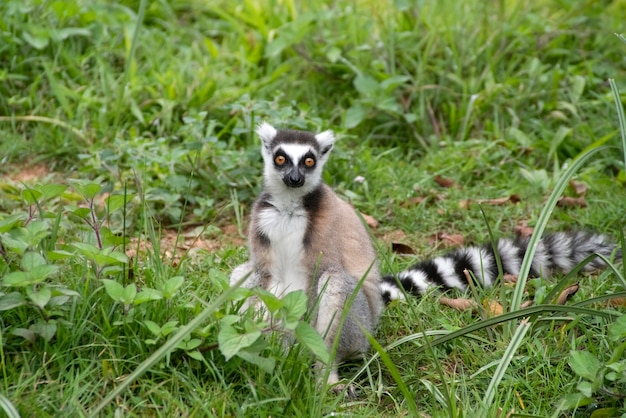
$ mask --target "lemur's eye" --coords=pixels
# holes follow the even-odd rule
[[[275,158],[275,162],[277,165],[281,165],[285,164],[286,161],[286,157],[282,155],[277,155]]]
[[[304,162],[305,166],[309,167],[313,167],[315,164],[315,159],[311,157],[309,157],[304,160]]]

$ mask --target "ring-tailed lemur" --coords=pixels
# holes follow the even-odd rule
[[[295,290],[304,290],[312,301],[317,299],[318,305],[312,323],[330,348],[337,333],[338,323],[347,300],[359,288],[340,334],[336,358],[329,377],[329,384],[338,383],[337,364],[367,351],[370,345],[360,328],[374,333],[384,302],[404,297],[403,290],[419,296],[430,287],[467,289],[464,269],[470,270],[481,286],[491,286],[498,274],[492,245],[462,248],[449,254],[419,263],[397,275],[380,278],[376,254],[368,233],[354,209],[322,182],[322,169],[336,140],[331,130],[316,134],[290,130],[278,130],[264,122],[256,130],[262,141],[261,149],[264,162],[264,190],[254,204],[250,218],[249,239],[250,260],[236,268],[231,275],[231,285],[248,276],[243,285],[250,288],[259,286],[280,296]],[[588,256],[595,253],[609,257],[616,247],[604,235],[575,232],[551,234],[543,238],[538,245],[533,261],[531,275],[548,274],[556,270],[567,272]],[[504,273],[517,275],[528,245],[529,239],[500,239],[496,245]],[[585,267],[591,270],[605,265],[600,259],[596,259]]]
[[[260,286],[278,296],[297,290],[304,290],[312,301],[316,299],[317,309],[311,322],[331,349],[344,307],[349,297],[359,288],[341,331],[335,361],[329,375],[328,383],[332,385],[339,381],[337,365],[346,360],[365,353],[370,346],[360,327],[372,334],[376,328],[383,304],[379,287],[380,277],[376,254],[367,231],[353,208],[334,193],[322,180],[322,169],[336,140],[331,130],[317,134],[288,130],[278,130],[264,122],[256,130],[262,141],[261,149],[264,162],[264,177],[263,192],[253,205],[250,221],[249,234],[250,260],[232,271],[231,285],[248,275],[243,286],[250,287]]]

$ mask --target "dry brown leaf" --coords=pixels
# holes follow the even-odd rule
[[[366,223],[370,228],[374,229],[378,228],[379,224],[379,222],[373,217],[369,215],[365,214],[361,212],[361,215]]]
[[[587,204],[585,200],[584,196],[575,197],[571,197],[563,196],[558,200],[557,205],[560,207],[587,207]]]
[[[415,252],[413,248],[408,245],[401,243],[396,242],[392,242],[391,246],[392,248],[392,252],[398,254],[415,254]]]
[[[529,307],[533,305],[533,301],[528,300],[528,301],[523,302],[520,306],[521,310],[522,309]]]
[[[444,232],[439,232],[429,237],[429,241],[433,246],[436,245],[442,244],[446,247],[458,247],[464,245],[464,237],[460,234],[451,234]]]
[[[473,300],[464,298],[455,298],[441,297],[438,302],[442,305],[450,307],[459,311],[473,310],[477,307],[477,303]]]
[[[513,274],[505,273],[503,276],[503,282],[506,283],[516,283],[518,280],[518,276]]]
[[[446,188],[450,188],[455,186],[455,184],[454,180],[446,178],[440,176],[436,176],[434,179],[435,183],[436,183],[441,187]]]
[[[626,307],[626,298],[616,298],[608,300],[607,304],[610,306],[617,307]]]
[[[527,221],[523,220],[514,227],[514,231],[516,235],[520,236],[521,238],[525,238],[531,236],[534,231],[534,227],[532,227],[528,226]]]
[[[556,303],[560,305],[564,305],[570,297],[577,293],[579,289],[579,284],[577,283],[565,288],[558,297]]]
[[[569,184],[572,189],[577,196],[584,196],[586,193],[588,189],[587,185],[585,183],[573,180],[571,180]]]
[[[521,199],[518,194],[513,194],[509,196],[501,198],[489,199],[476,200],[476,202],[480,204],[484,204],[493,206],[497,206],[504,205],[510,202],[514,204],[520,203]]]
[[[426,200],[426,197],[422,196],[415,196],[401,202],[400,201],[400,206],[403,207],[409,208],[410,207],[416,206],[420,204],[425,200]]]
[[[495,316],[502,315],[504,311],[502,306],[499,302],[492,300],[483,300],[483,306],[488,316]]]
[[[463,199],[459,201],[459,207],[462,209],[469,209],[471,205],[471,200],[469,199]]]

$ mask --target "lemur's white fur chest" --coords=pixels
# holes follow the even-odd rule
[[[307,290],[310,273],[303,264],[304,252],[303,240],[308,229],[308,216],[299,199],[292,201],[271,202],[274,206],[260,210],[258,221],[258,229],[271,241],[270,250],[271,264],[270,268],[271,280],[267,289],[276,295],[281,297],[290,292],[298,290]]]

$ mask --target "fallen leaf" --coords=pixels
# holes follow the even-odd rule
[[[464,243],[464,239],[463,235],[459,234],[450,234],[443,232],[439,232],[434,234],[429,237],[429,242],[434,246],[441,244],[444,244],[445,247],[461,247]]]
[[[489,317],[501,315],[503,314],[503,308],[501,304],[499,302],[491,300],[484,300],[483,302],[483,306]]]
[[[518,281],[518,277],[519,276],[507,273],[503,275],[503,282],[506,283],[515,283]]]
[[[534,228],[529,226],[528,225],[526,220],[523,220],[514,227],[514,233],[519,236],[519,237],[524,238],[531,236],[534,231]]]
[[[454,180],[446,178],[440,176],[436,176],[434,179],[435,183],[436,183],[441,187],[446,188],[450,188],[455,186],[455,184]]]
[[[571,180],[569,184],[572,189],[577,196],[584,196],[586,193],[588,189],[587,185],[585,183],[573,180]]]
[[[584,196],[575,197],[571,197],[563,196],[558,200],[557,205],[560,207],[587,207],[587,204],[585,200]]]
[[[374,229],[378,228],[379,224],[379,222],[373,217],[369,215],[365,214],[361,212],[361,215],[366,223],[370,228]]]
[[[528,300],[528,301],[523,302],[520,306],[521,310],[522,309],[529,307],[533,305],[533,301]]]
[[[415,254],[415,252],[411,246],[401,243],[396,242],[392,242],[391,246],[392,248],[392,252],[398,254]]]
[[[607,304],[610,306],[617,307],[626,307],[626,298],[614,298],[609,300],[608,300]]]
[[[504,205],[510,202],[514,204],[520,203],[521,199],[518,194],[513,194],[509,196],[501,198],[489,199],[476,200],[477,203],[481,204],[485,204],[489,205],[496,206]]]
[[[462,209],[469,209],[471,204],[471,200],[469,199],[463,199],[459,201],[459,207]]]
[[[477,303],[473,300],[468,299],[464,298],[455,298],[441,297],[439,300],[440,305],[448,306],[459,311],[473,310],[477,307]]]
[[[420,204],[425,200],[426,200],[426,197],[422,196],[415,196],[417,197],[412,197],[408,199],[401,202],[400,201],[400,206],[403,207],[407,207],[405,208],[416,206]]]
[[[570,297],[577,293],[579,289],[579,284],[577,283],[565,288],[558,297],[556,303],[560,305],[564,305]]]

